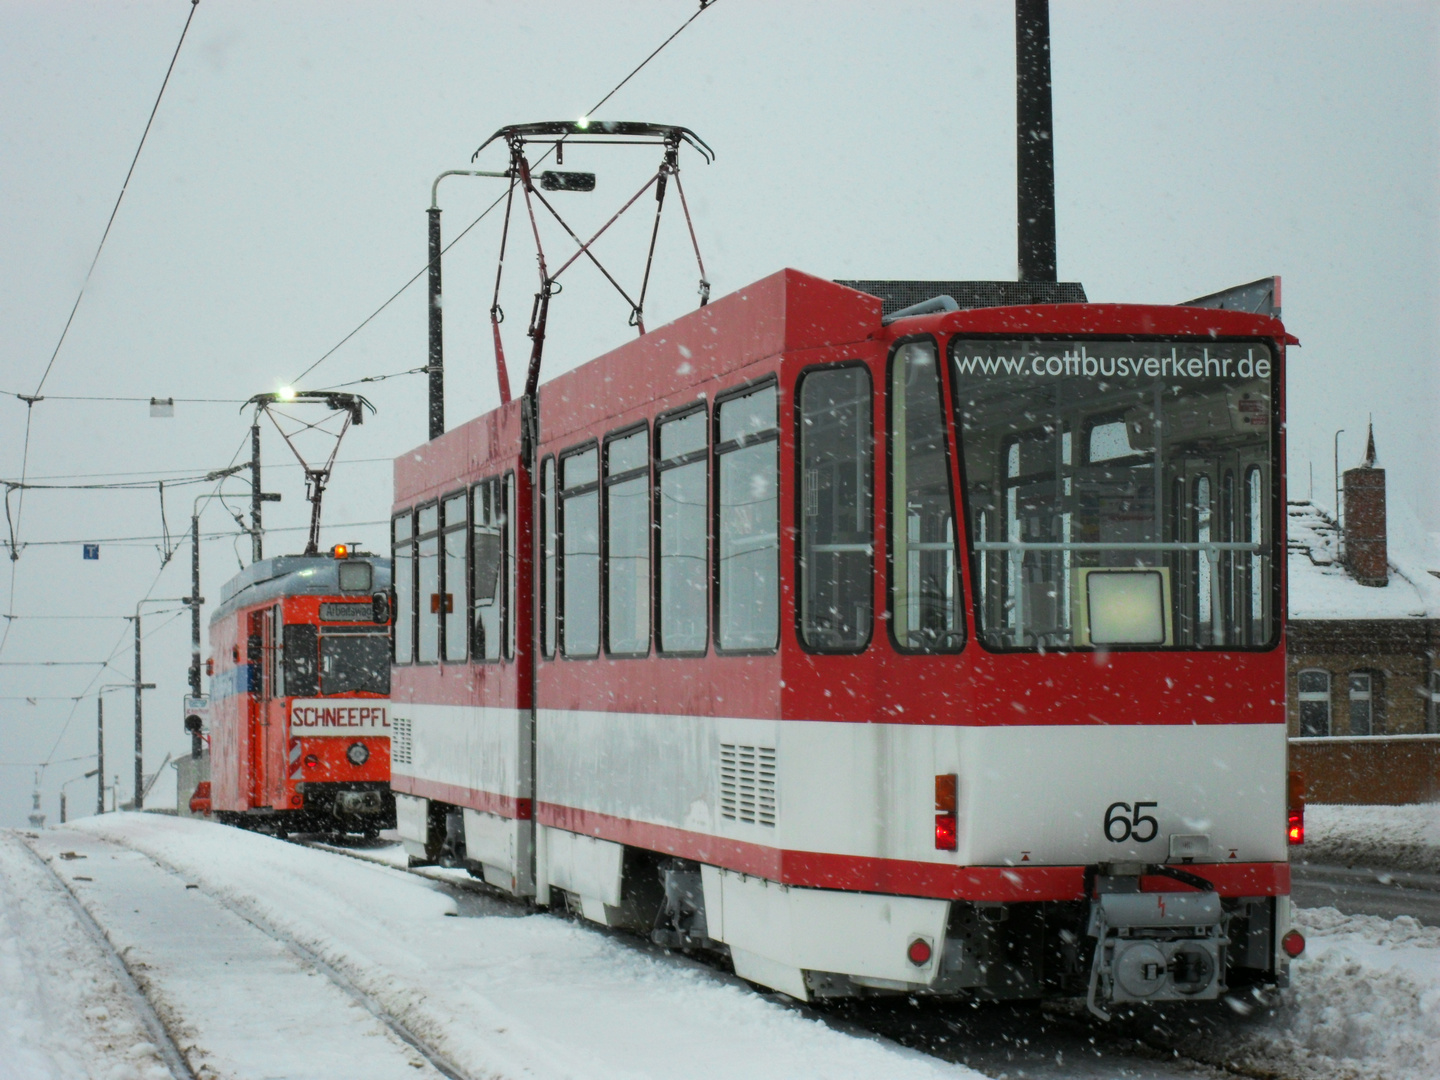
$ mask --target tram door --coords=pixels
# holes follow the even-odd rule
[[[247,651],[251,670],[252,689],[249,740],[248,771],[250,780],[249,803],[252,807],[276,806],[275,799],[283,797],[283,777],[277,767],[280,748],[273,744],[284,732],[284,704],[279,683],[279,605],[250,613]]]

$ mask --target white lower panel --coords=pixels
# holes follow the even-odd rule
[[[621,902],[621,890],[624,849],[623,845],[547,827],[545,845],[546,855],[545,880],[547,884],[602,904],[618,907]],[[594,921],[605,922],[602,912]],[[588,908],[585,916],[592,917]]]
[[[1150,725],[1106,724],[979,727],[784,721],[541,709],[537,715],[537,782],[541,801],[631,820],[782,849],[955,865],[1072,865],[1116,861],[1163,862],[1171,834],[1206,835],[1212,862],[1285,861],[1286,742],[1283,724]],[[728,812],[720,774],[724,746],[773,750],[773,823]],[[934,776],[946,773],[959,776],[959,848],[952,853],[934,849]],[[1138,820],[1128,832],[1116,823],[1106,835],[1107,809],[1125,802],[1129,818],[1153,817],[1155,825]]]
[[[533,832],[533,823],[464,808],[463,812],[466,859],[484,864],[485,881],[521,896],[533,893],[530,865],[530,845]]]
[[[789,887],[704,865],[702,873],[708,934],[744,954],[734,957],[737,974],[804,998],[803,977],[790,974],[807,970],[829,972],[902,983],[929,985],[935,977],[949,911],[949,901]],[[906,956],[910,944],[919,936],[931,944],[932,958],[924,965],[913,965]],[[769,963],[756,965],[752,958],[760,958]]]
[[[396,827],[407,853],[418,858],[424,857],[427,838],[428,818],[428,800],[397,793],[395,797],[396,811]]]
[[[391,704],[392,717],[411,721],[411,764],[396,763],[395,772],[418,779],[511,798],[530,798],[530,711],[511,708],[395,703]]]

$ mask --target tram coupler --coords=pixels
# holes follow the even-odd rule
[[[1220,895],[1212,890],[1192,892],[1139,892],[1140,873],[1102,874],[1096,877],[1087,932],[1096,941],[1088,985],[1087,1008],[1104,1021],[1112,1018],[1105,1005],[1122,1002],[1150,1002],[1218,999],[1225,988],[1225,947],[1229,945]],[[1143,867],[1140,872],[1150,873],[1162,868]]]

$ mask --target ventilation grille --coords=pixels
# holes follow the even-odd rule
[[[412,721],[407,718],[393,717],[391,731],[391,759],[393,764],[404,765],[412,765],[412,751],[413,747],[412,736]]]
[[[774,748],[749,745],[721,743],[720,796],[722,818],[773,827],[776,822],[776,752]]]

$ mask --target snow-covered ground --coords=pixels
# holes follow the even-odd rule
[[[1306,862],[1324,865],[1356,866],[1440,873],[1440,803],[1404,806],[1307,805],[1305,809],[1306,841],[1299,853]]]
[[[376,864],[193,820],[120,813],[86,820],[24,840],[47,858],[137,974],[179,1046],[207,1080],[249,1076],[434,1076],[430,1066],[394,1035],[401,1028],[467,1077],[645,1078],[706,1077],[968,1078],[976,1072],[817,1020],[707,967],[606,932]],[[1199,1059],[1276,1077],[1430,1080],[1440,1076],[1440,929],[1320,908],[1297,913],[1310,944],[1277,1008],[1243,1018],[1216,1014],[1179,1047]],[[56,879],[23,847],[20,833],[0,833],[0,1080],[84,1077],[151,1080],[168,1074],[134,1001]],[[1192,1075],[1181,1060],[1173,1070],[1122,1058],[1074,1063],[1069,1055],[1042,1070],[1046,1077],[1110,1078]],[[266,1043],[246,1047],[246,1024],[265,1032]]]
[[[978,1073],[875,1039],[846,1034],[768,999],[739,982],[674,955],[647,951],[597,930],[468,893],[457,894],[411,874],[203,822],[152,815],[116,814],[46,831],[35,843],[48,853],[108,839],[150,857],[179,874],[174,889],[196,883],[197,891],[297,944],[329,966],[467,1076],[584,1078],[821,1077],[931,1080],[978,1077]],[[249,996],[244,985],[228,989],[235,1007],[286,1018],[299,1005],[292,997]],[[306,1068],[306,1039],[287,1030],[281,1043],[294,1053],[292,1076],[339,1076]],[[51,862],[64,875],[102,876],[73,867],[100,865],[90,849],[91,859]],[[173,934],[181,937],[195,930],[172,895]],[[381,1038],[356,1044],[357,1061],[369,1063]],[[157,982],[194,976],[176,968],[158,972]],[[66,1076],[64,1072],[31,1071],[16,1076]],[[246,1076],[234,1066],[216,1076]],[[324,986],[323,976],[310,977],[311,986]]]

